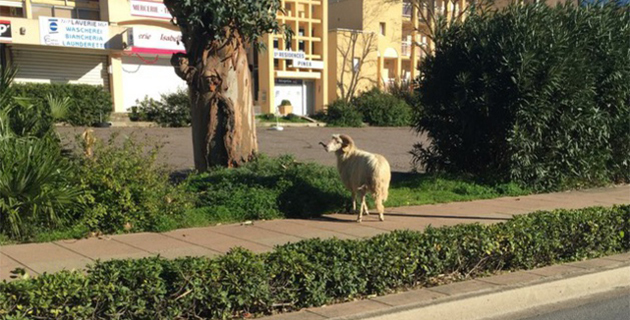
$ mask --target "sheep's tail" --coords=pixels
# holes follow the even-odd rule
[[[387,201],[388,197],[388,193],[391,177],[391,173],[390,166],[386,159],[382,155],[379,159],[373,178],[373,183],[375,196],[383,200],[381,201]]]

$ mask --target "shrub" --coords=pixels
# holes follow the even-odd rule
[[[460,279],[505,270],[543,266],[555,263],[581,260],[630,250],[629,232],[630,205],[611,208],[593,208],[534,213],[495,225],[462,225],[428,229],[423,233],[412,231],[397,231],[362,240],[312,239],[276,247],[273,252],[257,255],[242,249],[235,249],[218,258],[192,257],[169,260],[154,257],[135,260],[116,260],[95,263],[86,273],[64,271],[56,274],[47,274],[31,279],[0,283],[0,316],[15,319],[28,318],[47,319],[97,319],[113,317],[128,319],[224,319],[269,314],[275,309],[291,310],[349,300],[421,285],[427,286],[450,279]]]
[[[132,107],[132,111],[131,118],[135,120],[144,121],[150,121],[155,122],[164,127],[183,127],[191,125],[190,107],[190,103],[188,94],[186,90],[182,89],[174,93],[161,95],[161,100],[157,101],[147,96],[142,100],[137,100],[136,105]]]
[[[76,198],[81,191],[70,183],[71,167],[67,160],[62,158],[58,138],[53,134],[51,110],[35,106],[22,99],[14,99],[15,93],[11,85],[16,70],[3,68],[0,72],[0,233],[13,239],[25,240],[33,235],[37,229],[46,229],[62,223],[70,207],[76,204]],[[62,103],[56,103],[56,110],[64,109]],[[58,102],[49,96],[47,101]]]
[[[168,171],[156,165],[156,157],[159,150],[158,146],[151,148],[130,138],[125,138],[121,145],[116,142],[116,135],[112,135],[108,142],[96,141],[93,157],[83,157],[78,160],[78,172],[79,184],[87,192],[82,201],[87,209],[77,213],[79,221],[93,231],[99,231],[107,233],[114,233],[126,231],[159,231],[174,227],[179,217],[189,208],[190,201],[189,196],[185,195],[182,186],[173,186],[169,181]]]
[[[12,238],[24,240],[31,236],[39,229],[47,229],[61,225],[72,207],[77,206],[76,199],[81,193],[79,188],[71,183],[71,166],[67,160],[62,158],[56,142],[47,138],[41,139],[12,137],[14,138],[0,138],[0,233],[8,235]]]
[[[415,161],[424,163],[428,170],[446,170],[452,172],[463,172],[509,180],[540,189],[552,189],[630,180],[630,132],[627,124],[630,117],[630,59],[627,53],[630,49],[630,12],[627,5],[608,4],[592,7],[567,5],[551,8],[545,5],[514,6],[492,15],[472,15],[463,22],[437,33],[435,54],[426,58],[421,68],[420,96],[415,123],[416,130],[429,133],[432,145],[417,145],[414,152]]]
[[[336,100],[328,106],[327,110],[323,119],[327,124],[327,126],[340,127],[362,127],[363,125],[362,119],[363,117],[361,113],[352,105],[342,100]]]
[[[16,83],[12,85],[16,95],[25,98],[31,99],[32,103],[41,108],[46,108],[48,96],[52,96],[58,99],[70,98],[66,117],[61,120],[75,126],[88,126],[98,122],[103,122],[108,120],[109,116],[113,109],[110,93],[104,90],[103,86],[96,86],[81,84],[52,84],[30,83]]]
[[[364,93],[352,100],[357,109],[363,116],[363,121],[373,126],[407,126],[411,125],[412,109],[404,100],[375,88]]]
[[[336,169],[312,163],[303,164],[297,163],[293,157],[287,155],[276,159],[263,156],[241,167],[232,169],[216,168],[207,173],[190,177],[187,183],[189,191],[200,195],[198,206],[208,215],[208,219],[214,221],[227,221],[256,219],[268,219],[282,217],[308,217],[315,216],[342,208],[348,196],[338,177]]]

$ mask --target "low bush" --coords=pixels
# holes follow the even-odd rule
[[[70,98],[68,109],[66,115],[58,121],[63,121],[75,126],[89,126],[95,123],[107,121],[113,109],[113,106],[110,93],[105,90],[102,86],[96,86],[80,84],[53,84],[31,83],[14,83],[12,86],[16,96],[23,97],[31,100],[32,103],[39,107],[48,109],[48,102],[47,97],[52,96],[58,99]]]
[[[256,116],[256,118],[263,122],[273,122],[277,121],[281,122],[300,123],[308,123],[308,121],[295,114],[291,113],[285,116],[282,116],[276,117],[276,115],[269,113],[271,114],[263,114]]]
[[[308,217],[315,216],[342,208],[348,197],[335,169],[312,163],[299,163],[291,156],[283,156],[275,159],[261,156],[257,159],[241,167],[232,169],[218,168],[206,173],[190,177],[187,182],[188,190],[199,195],[196,211],[206,213],[208,221],[237,221],[286,217]]]
[[[163,94],[160,101],[147,97],[142,100],[137,100],[136,105],[132,107],[130,118],[135,121],[148,121],[155,122],[164,127],[185,127],[191,125],[190,106],[190,102],[188,94],[186,90],[182,89],[170,94]]]
[[[342,100],[336,100],[328,106],[325,114],[321,115],[323,116],[316,117],[321,119],[328,124],[326,126],[337,127],[363,127],[363,117],[361,113],[351,104]]]
[[[376,294],[383,294],[402,289],[485,275],[499,271],[538,267],[556,263],[586,259],[630,250],[630,205],[611,208],[593,208],[535,213],[516,217],[504,223],[493,225],[472,224],[428,229],[423,233],[411,231],[397,231],[362,240],[312,239],[277,247],[273,252],[257,255],[242,249],[235,249],[218,258],[192,257],[170,260],[155,257],[136,260],[117,260],[95,263],[86,273],[64,271],[56,274],[47,274],[31,279],[0,283],[0,316],[10,319],[36,318],[41,319],[215,319],[242,318],[356,299]]]
[[[116,141],[117,136],[113,135],[106,144],[99,140],[94,147],[94,155],[90,157],[82,157],[77,160],[79,185],[87,194],[81,198],[85,209],[77,213],[77,220],[90,230],[108,233],[151,231],[159,231],[176,227],[181,215],[190,207],[191,201],[190,196],[186,195],[182,186],[174,186],[169,181],[169,175],[166,169],[156,165],[156,158],[159,148],[136,142],[130,138],[125,138],[122,143]]]
[[[351,101],[363,116],[363,121],[372,126],[391,126],[395,127],[404,126],[410,126],[412,118],[412,109],[405,101],[391,94],[383,92],[376,88],[363,93]]]

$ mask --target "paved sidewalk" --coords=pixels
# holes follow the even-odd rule
[[[184,256],[213,256],[227,252],[232,247],[239,246],[258,252],[270,251],[273,246],[315,237],[326,238],[336,237],[341,239],[369,237],[398,229],[424,230],[428,225],[441,226],[477,222],[487,224],[505,221],[516,215],[535,211],[562,208],[578,208],[594,206],[611,206],[617,204],[630,204],[630,184],[616,187],[557,193],[431,205],[390,208],[386,208],[386,222],[380,222],[377,215],[370,215],[360,224],[355,222],[356,215],[333,214],[314,220],[301,220],[293,219],[266,221],[256,221],[250,225],[239,224],[176,230],[164,233],[140,233],[76,240],[64,240],[48,243],[9,245],[0,247],[0,279],[9,279],[11,270],[19,267],[34,275],[66,269],[82,268],[98,259],[137,258],[158,255],[169,258]]]

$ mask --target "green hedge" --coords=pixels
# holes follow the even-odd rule
[[[130,120],[134,121],[150,121],[158,123],[161,127],[185,127],[191,125],[190,104],[190,99],[187,90],[183,89],[169,94],[162,94],[160,102],[147,96],[142,100],[137,100],[135,105],[131,108]]]
[[[612,4],[593,7],[565,5],[552,8],[544,4],[512,6],[495,14],[472,15],[463,22],[437,32],[435,54],[427,57],[421,67],[420,103],[416,105],[415,129],[428,132],[432,145],[416,145],[415,158],[430,170],[443,170],[513,181],[540,189],[554,189],[626,181],[630,181],[630,131],[628,127],[630,112],[630,5]]]
[[[187,182],[188,190],[199,197],[195,213],[203,216],[206,221],[235,221],[269,219],[283,217],[291,217],[306,218],[316,216],[343,208],[350,196],[339,179],[336,169],[312,163],[298,163],[293,156],[288,155],[272,158],[261,155],[257,159],[238,168],[216,168],[207,173],[191,176]]]
[[[406,126],[410,126],[412,118],[412,108],[403,100],[392,94],[383,92],[376,88],[363,93],[359,96],[353,99],[352,103],[363,116],[363,121],[372,126],[391,126],[395,127]]]
[[[325,114],[319,116],[319,118],[327,123],[327,126],[336,127],[361,127],[364,125],[362,120],[364,116],[351,104],[339,99],[334,101],[329,105]]]
[[[45,274],[36,278],[0,283],[0,316],[9,319],[222,319],[267,314],[280,309],[289,310],[344,301],[416,286],[429,286],[438,277],[447,275],[454,280],[498,271],[538,267],[560,262],[573,261],[627,251],[630,247],[630,205],[612,208],[590,208],[570,211],[562,210],[518,216],[508,222],[489,226],[476,224],[427,229],[424,233],[409,231],[397,231],[362,240],[314,239],[277,247],[273,252],[257,255],[242,249],[237,249],[217,258],[190,257],[173,260],[153,258],[99,262],[90,267],[87,274],[66,271],[54,274]]]
[[[101,121],[107,121],[113,109],[113,106],[110,93],[104,90],[103,86],[96,86],[81,84],[52,84],[30,83],[13,83],[13,87],[17,96],[29,98],[37,105],[44,106],[47,94],[52,94],[53,97],[60,98],[69,97],[71,100],[68,112],[66,118],[61,120],[75,126],[88,126]]]

